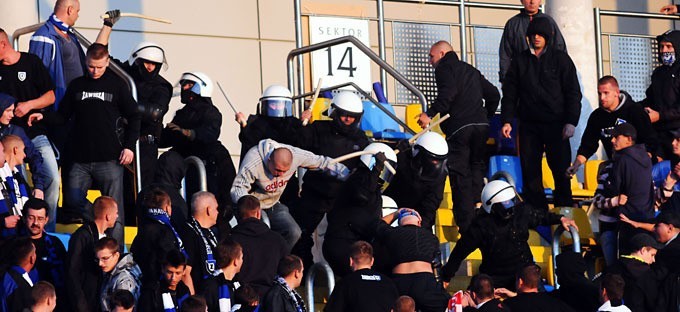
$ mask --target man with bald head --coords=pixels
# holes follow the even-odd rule
[[[428,110],[420,115],[418,122],[424,129],[430,121],[436,114],[450,114],[451,117],[440,125],[446,137],[449,149],[448,158],[448,168],[454,206],[454,217],[461,233],[465,232],[472,221],[475,204],[480,201],[480,196],[483,185],[483,179],[486,172],[486,142],[489,130],[489,119],[494,115],[500,99],[500,95],[496,87],[491,84],[477,69],[466,63],[459,60],[451,45],[445,41],[439,41],[432,45],[429,55],[429,62],[434,67],[438,93],[437,97]]]
[[[180,229],[180,235],[187,257],[187,263],[185,275],[192,277],[189,279],[184,279],[185,283],[193,293],[202,293],[205,285],[205,280],[214,275],[219,269],[213,253],[218,243],[217,237],[211,228],[217,224],[218,210],[218,204],[216,198],[212,193],[204,191],[200,191],[193,194],[191,201],[191,215],[186,222]]]
[[[349,174],[348,168],[340,163],[332,163],[331,158],[317,155],[305,150],[288,145],[282,144],[270,139],[265,139],[249,150],[243,159],[231,189],[231,199],[235,204],[242,197],[249,194],[254,196],[260,201],[261,207],[266,213],[270,221],[271,229],[283,236],[288,245],[288,251],[292,248],[301,235],[300,227],[291,216],[288,207],[278,202],[289,180],[298,168],[319,169],[341,180],[345,180]]]
[[[16,216],[21,216],[24,203],[28,200],[30,188],[18,168],[18,166],[23,164],[25,156],[23,140],[19,137],[14,135],[5,135],[0,141],[2,143],[5,161],[4,165],[0,171],[0,175],[3,187],[7,188],[6,194],[0,195],[0,214],[5,215],[6,212]],[[15,230],[3,233],[3,236],[16,234]],[[2,198],[8,195],[8,198]]]

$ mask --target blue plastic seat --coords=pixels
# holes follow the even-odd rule
[[[364,131],[370,131],[375,139],[397,140],[412,138],[412,135],[408,133],[402,132],[398,123],[392,119],[373,103],[369,101],[363,101],[364,114],[361,121],[360,128]],[[395,115],[395,109],[388,103],[381,103],[381,105]]]
[[[66,233],[55,233],[49,232],[46,234],[52,235],[58,238],[63,244],[67,251],[68,251],[68,246],[71,235],[72,234]]]
[[[497,155],[490,157],[487,178],[491,180],[494,176],[505,180],[516,187],[515,188],[518,193],[522,193],[523,187],[521,166],[519,157],[506,155]]]

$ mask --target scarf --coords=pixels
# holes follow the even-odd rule
[[[62,21],[53,13],[48,19],[47,21],[52,24],[60,30],[65,33],[67,33],[71,32],[71,26],[68,25]]]
[[[219,311],[222,312],[232,312],[232,286],[234,291],[240,287],[239,282],[231,283],[227,281],[219,285],[218,293]]]
[[[217,246],[217,240],[213,232],[208,229],[209,236],[207,239],[197,221],[192,216],[188,223],[195,233],[201,237],[205,247],[206,253],[205,267],[208,274],[202,278],[206,279],[211,276],[213,276],[218,272],[216,262],[213,255],[212,249]]]
[[[150,208],[147,212],[147,216],[152,219],[164,225],[170,229],[174,235],[179,249],[187,258],[188,256],[184,248],[183,243],[180,237],[177,232],[174,228],[170,221],[170,218],[166,211],[159,208]]]
[[[280,277],[281,276],[276,276],[274,282],[284,289],[287,293],[290,301],[295,308],[297,312],[307,312],[305,304],[300,295],[294,290],[290,289],[284,278]]]

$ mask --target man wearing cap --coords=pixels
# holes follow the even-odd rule
[[[680,215],[673,211],[662,211],[657,217],[654,227],[654,231],[657,237],[657,240],[665,245],[664,249],[658,251],[656,258],[656,263],[661,266],[663,266],[673,273],[680,271],[680,267],[677,265],[680,261],[680,240],[678,239],[678,234],[680,234]]]
[[[543,189],[541,160],[544,150],[550,169],[554,172],[566,172],[571,160],[571,149],[569,140],[573,135],[580,116],[582,96],[575,67],[570,57],[565,53],[548,44],[554,34],[552,25],[546,17],[536,17],[531,22],[527,30],[527,37],[530,41],[530,48],[513,58],[511,65],[503,81],[503,97],[501,104],[502,135],[506,138],[510,138],[513,119],[518,118],[521,125],[519,129],[519,138],[520,158],[525,189],[525,200],[536,209],[548,210],[548,204]],[[554,174],[555,185],[554,196],[555,206],[573,206],[570,178],[562,174]]]
[[[601,210],[600,221],[600,241],[608,264],[613,264],[615,260],[618,246],[626,251],[628,239],[632,234],[632,227],[619,222],[619,214],[623,214],[628,218],[635,221],[644,221],[652,219],[654,215],[653,204],[654,197],[652,179],[652,164],[643,144],[636,144],[637,131],[629,122],[617,126],[609,132],[614,152],[611,162],[606,165],[600,176],[600,184],[593,201],[595,207]],[[617,232],[620,236],[617,244]]]
[[[670,131],[675,129],[680,128],[680,92],[677,86],[680,82],[680,62],[678,62],[680,47],[680,31],[674,30],[670,30],[656,37],[658,43],[659,59],[662,65],[657,67],[652,74],[651,79],[651,83],[646,92],[646,98],[641,103],[645,108],[652,123],[659,137],[659,147],[658,152],[660,157],[667,159],[673,155],[671,144],[673,137]]]
[[[622,255],[615,265],[607,269],[607,273],[613,273],[620,274],[623,278],[625,282],[625,286],[623,300],[630,309],[637,312],[657,311],[657,307],[661,305],[663,300],[659,294],[660,278],[667,274],[659,274],[657,270],[653,270],[651,266],[655,261],[657,251],[663,249],[664,245],[656,241],[651,235],[644,233],[638,233],[631,238],[629,243],[633,251],[628,254]]]

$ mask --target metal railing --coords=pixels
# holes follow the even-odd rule
[[[668,15],[652,13],[634,12],[621,11],[601,10],[598,6],[594,9],[595,31],[596,45],[597,71],[598,77],[602,77],[604,75],[602,49],[602,30],[601,17],[604,16],[624,17],[637,18],[657,19],[674,20],[680,20],[680,16],[676,15]]]
[[[321,270],[325,273],[328,280],[329,298],[335,286],[335,280],[333,272],[328,263],[321,261],[323,262],[318,262],[312,265],[308,271],[308,275],[306,276],[305,285],[307,293],[307,297],[308,309],[306,309],[310,312],[315,312],[314,301],[314,282],[317,272]]]
[[[420,101],[424,111],[427,111],[427,100],[424,94],[418,89],[406,78],[400,73],[377,55],[368,47],[356,38],[352,36],[344,36],[308,46],[294,49],[288,54],[287,61],[288,85],[289,90],[293,90],[294,81],[293,66],[293,61],[297,56],[344,43],[351,43],[380,67],[392,76],[407,89],[417,96]],[[298,71],[300,70],[300,66],[298,66]]]
[[[205,165],[201,159],[196,156],[188,156],[183,162],[188,166],[195,166],[198,172],[199,186],[199,191],[207,191],[207,176],[206,172]],[[183,178],[181,183],[182,187],[181,192],[186,200],[188,200],[186,192],[187,191],[186,184],[186,178],[187,177]]]
[[[126,83],[135,101],[138,101],[136,85],[133,78],[124,71],[119,65],[112,61],[109,66],[113,73],[122,78]],[[135,165],[135,170],[134,175],[135,177],[136,191],[135,195],[140,192],[142,188],[140,154],[140,149],[139,140],[137,140],[135,144],[135,160],[134,158]],[[40,23],[17,29],[12,35],[13,41],[13,46],[15,50],[19,51],[19,38],[24,35],[33,33],[45,24],[44,23]],[[74,28],[71,29],[78,39],[80,44],[86,48],[88,48],[92,43],[84,36]]]
[[[367,92],[360,88],[359,86],[352,82],[350,82],[341,84],[325,88],[321,88],[319,92],[323,92],[342,88],[348,86],[352,87],[363,96],[374,104],[387,115],[392,119],[396,121],[399,125],[403,127],[405,131],[413,135],[415,132],[406,124],[402,121],[394,114],[384,107]],[[304,98],[310,96],[314,94],[314,92],[309,92],[300,94],[293,97],[293,100]]]
[[[561,237],[565,230],[560,224],[553,233],[552,250],[552,265],[553,279],[555,282],[555,288],[559,288],[559,284],[557,280],[556,271],[557,267],[556,258],[560,252],[560,241]],[[569,231],[572,237],[573,245],[573,251],[581,253],[581,248],[580,237],[577,229],[573,226],[569,226]]]

